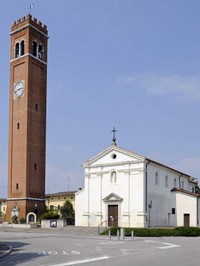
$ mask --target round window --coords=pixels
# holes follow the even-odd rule
[[[113,154],[111,155],[112,159],[116,159],[117,155],[115,154]]]

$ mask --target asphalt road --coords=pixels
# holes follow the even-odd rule
[[[108,237],[84,234],[83,232],[79,234],[75,234],[64,231],[56,231],[54,230],[25,232],[22,230],[17,232],[11,231],[0,230],[0,241],[12,246],[13,250],[10,254],[0,259],[0,266],[12,266],[16,265],[29,266],[37,265],[44,266],[66,266],[70,265],[107,266],[115,265],[138,266],[148,265],[163,266],[175,265],[188,266],[199,266],[200,262],[200,238],[192,238],[178,237],[166,238],[140,238],[120,240],[114,237],[110,240]]]

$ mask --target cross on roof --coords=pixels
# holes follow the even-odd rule
[[[117,131],[114,126],[113,129],[111,131],[113,134],[112,142],[115,146],[116,144],[116,139],[115,134]]]

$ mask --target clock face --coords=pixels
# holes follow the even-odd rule
[[[16,97],[21,97],[23,95],[24,91],[24,84],[21,80],[20,82],[17,82],[14,87],[14,93]]]

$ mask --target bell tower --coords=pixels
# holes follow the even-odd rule
[[[46,95],[47,73],[47,49],[48,33],[46,25],[34,18],[34,20],[30,14],[14,22],[11,28],[10,73],[10,84],[9,125],[8,178],[8,195],[7,202],[6,221],[18,220],[25,217],[30,212],[34,212],[38,217],[45,212],[45,164],[46,142]]]

